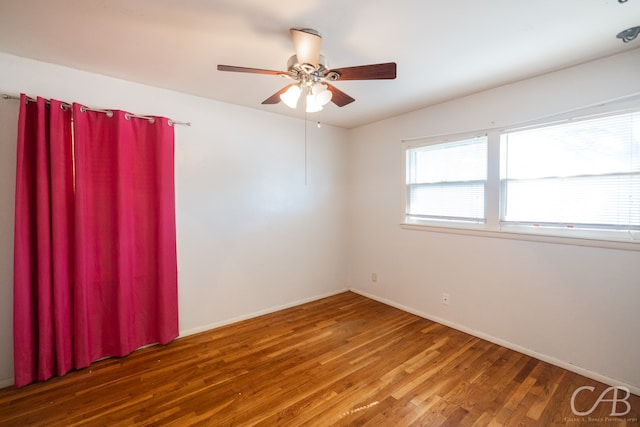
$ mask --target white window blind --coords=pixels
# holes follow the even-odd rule
[[[408,221],[426,219],[452,221],[485,222],[485,187],[487,175],[487,136],[473,138],[439,144],[407,149],[407,171],[406,184],[407,197],[406,216]]]
[[[591,229],[640,230],[640,112],[636,112],[566,123],[534,129],[506,133],[502,135],[501,146],[502,222],[538,226]]]

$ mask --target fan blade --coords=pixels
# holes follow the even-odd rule
[[[309,29],[290,29],[290,32],[292,39],[298,62],[300,65],[309,64],[316,68],[318,67],[322,39],[320,35],[317,31]]]
[[[339,107],[342,107],[350,103],[355,101],[355,99],[331,85],[326,82],[327,88],[332,94],[331,102],[332,102]]]
[[[287,75],[286,72],[270,70],[243,67],[226,65],[218,65],[217,67],[218,71],[222,71],[239,72],[260,74],[275,75]]]
[[[281,102],[280,95],[286,92],[290,87],[294,85],[295,84],[291,84],[286,86],[268,98],[261,103],[264,104],[277,104]]]
[[[340,76],[338,80],[362,80],[385,79],[396,79],[396,62],[388,62],[390,63],[373,64],[369,65],[340,68],[331,70],[328,72],[334,72],[339,74]]]

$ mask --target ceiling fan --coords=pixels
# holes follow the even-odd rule
[[[286,71],[280,71],[225,65],[218,65],[217,70],[226,71],[273,75],[278,75],[295,81],[263,101],[262,104],[276,104],[281,101],[291,108],[296,108],[300,97],[305,96],[307,113],[319,111],[330,101],[340,108],[356,100],[329,83],[341,80],[361,80],[396,79],[396,63],[392,62],[333,69],[328,69],[325,57],[320,52],[322,37],[315,29],[289,29],[294,46],[295,54],[289,58]]]

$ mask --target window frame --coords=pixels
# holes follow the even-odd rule
[[[534,121],[497,128],[484,129],[472,132],[405,139],[401,141],[402,165],[402,214],[400,225],[402,229],[444,233],[470,235],[551,243],[629,250],[640,250],[640,232],[603,229],[586,229],[539,227],[514,223],[505,223],[501,221],[504,195],[500,174],[501,168],[501,134],[532,128],[541,128],[573,121],[579,121],[640,111],[640,100],[636,97],[629,101],[604,104]],[[485,187],[485,223],[467,223],[459,221],[443,221],[435,219],[410,219],[407,213],[408,202],[407,179],[407,150],[429,145],[434,145],[482,136],[487,135],[487,179]]]
[[[428,184],[412,184],[408,183],[408,153],[412,150],[428,147],[433,147],[439,145],[460,143],[472,140],[478,138],[485,138],[487,147],[487,159],[488,157],[488,138],[486,134],[480,134],[475,133],[471,134],[461,134],[453,135],[444,140],[440,139],[433,139],[420,144],[410,145],[404,148],[404,174],[405,178],[404,189],[404,196],[405,216],[408,222],[418,224],[426,224],[433,223],[438,224],[442,223],[454,225],[460,223],[469,226],[476,224],[481,225],[486,223],[487,211],[487,179],[483,180],[476,180],[474,181],[484,183],[483,196],[484,196],[483,205],[484,218],[473,218],[437,216],[422,216],[408,213],[410,207],[409,190],[409,185],[430,185]],[[446,182],[441,185],[456,185],[450,182]],[[412,217],[411,221],[407,218]],[[487,175],[488,173],[488,165],[487,167]],[[457,183],[463,181],[455,181]]]

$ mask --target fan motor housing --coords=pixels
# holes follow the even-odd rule
[[[328,70],[328,63],[324,55],[319,55],[317,69],[310,64],[300,64],[296,55],[292,55],[288,60],[287,65],[287,70],[297,79],[301,79],[301,74],[306,76],[306,79],[314,81],[323,80],[328,80],[333,81],[338,80],[340,76],[339,73],[332,71],[327,72]]]

